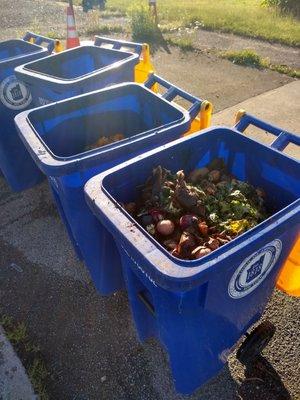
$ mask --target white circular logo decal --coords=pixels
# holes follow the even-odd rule
[[[242,263],[237,269],[229,282],[228,291],[230,297],[236,299],[244,297],[257,288],[264,280],[270,272],[281,254],[282,247],[282,243],[278,238],[268,244],[264,247],[251,255],[246,259]]]
[[[30,92],[25,85],[25,84],[19,81],[13,74],[2,81],[0,88],[0,98],[3,104],[7,107],[14,110],[21,110],[27,108],[32,101],[32,97]]]

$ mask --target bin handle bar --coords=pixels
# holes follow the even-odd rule
[[[138,43],[121,40],[113,39],[105,37],[97,36],[95,36],[95,40],[94,45],[100,47],[104,44],[109,44],[113,45],[112,49],[121,50],[122,48],[126,48],[133,49],[134,53],[136,53],[140,56],[142,54],[143,46],[141,43]]]
[[[278,127],[264,121],[254,116],[243,111],[239,111],[237,119],[238,117],[239,119],[234,127],[234,128],[243,133],[249,125],[253,125],[259,128],[277,136],[277,138],[271,143],[270,147],[275,149],[279,151],[283,151],[287,146],[290,143],[300,146],[300,137],[292,133],[285,131]]]
[[[28,42],[32,40],[33,40],[34,44],[39,45],[40,45],[43,43],[47,43],[47,46],[49,53],[52,53],[55,47],[55,40],[47,37],[36,34],[32,32],[28,31],[23,38],[23,40]]]
[[[196,118],[199,113],[201,109],[202,100],[194,96],[174,85],[169,82],[161,77],[153,73],[150,73],[147,81],[145,81],[144,86],[150,89],[157,83],[168,90],[161,96],[165,99],[171,102],[177,95],[188,101],[192,104],[188,111],[192,119]]]
[[[139,299],[145,306],[150,313],[151,315],[155,317],[155,311],[154,307],[151,303],[147,298],[144,292],[143,291],[139,291],[137,294],[137,296]]]

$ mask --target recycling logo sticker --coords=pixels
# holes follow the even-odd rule
[[[282,247],[282,243],[278,238],[265,246],[245,259],[235,272],[229,282],[228,291],[229,296],[235,299],[243,298],[256,289],[266,278],[276,263],[281,253]]]
[[[25,84],[19,81],[13,74],[2,81],[0,87],[0,99],[3,104],[7,107],[13,110],[21,110],[27,108],[30,104],[32,100],[32,97],[30,92],[25,85]]]

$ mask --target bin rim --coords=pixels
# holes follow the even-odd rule
[[[40,52],[48,53],[48,50],[42,46],[38,45],[37,44],[28,42],[22,39],[9,39],[9,40],[1,42],[1,43],[18,42],[25,44],[27,46],[37,50],[31,53],[31,52],[10,57],[5,58],[0,60],[0,67],[5,64],[6,67],[9,63],[15,63],[18,59],[22,64],[22,59],[26,60],[27,57],[31,55]]]
[[[15,118],[15,122],[20,137],[26,147],[31,155],[38,164],[45,174],[49,175],[49,169],[52,176],[58,176],[62,175],[61,170],[63,168],[65,174],[80,170],[79,163],[84,160],[89,160],[93,165],[97,164],[97,160],[104,154],[114,149],[118,149],[151,137],[157,135],[164,134],[165,129],[182,124],[188,125],[191,121],[190,112],[176,103],[168,100],[146,87],[142,84],[134,82],[125,82],[69,98],[21,112]],[[44,110],[53,108],[65,103],[76,102],[80,99],[88,98],[109,91],[117,90],[123,87],[130,87],[130,86],[139,88],[147,92],[151,96],[159,98],[162,102],[167,104],[175,109],[180,113],[180,118],[172,122],[168,123],[114,143],[68,157],[59,157],[54,154],[43,140],[30,121],[29,116],[36,111]]]
[[[32,80],[38,80],[43,82],[47,82],[52,84],[65,85],[69,88],[81,82],[85,81],[90,78],[93,78],[99,74],[111,71],[120,67],[130,62],[134,62],[136,65],[139,61],[139,55],[131,52],[109,48],[96,46],[92,44],[84,44],[79,47],[68,49],[63,52],[52,54],[46,57],[41,60],[36,60],[19,66],[14,69],[17,75],[19,74],[22,79],[27,83],[31,83]],[[30,68],[31,65],[39,61],[50,61],[54,57],[65,57],[68,53],[77,51],[84,48],[95,48],[101,51],[106,51],[116,53],[121,53],[128,56],[123,59],[115,62],[111,64],[79,76],[75,78],[60,78],[46,73],[38,72]]]
[[[141,226],[136,222],[112,196],[104,186],[105,178],[128,166],[139,162],[168,148],[172,148],[183,142],[195,139],[196,137],[225,130],[227,134],[237,134],[245,137],[238,130],[224,126],[213,126],[191,136],[184,137],[143,154],[103,172],[90,179],[86,184],[84,189],[86,200],[93,213],[100,219],[113,236],[121,235],[121,246],[138,268],[160,286],[170,290],[171,286],[180,284],[182,291],[191,288],[191,281],[206,281],[211,272],[216,271],[216,265],[235,253],[239,245],[248,246],[260,238],[269,234],[275,227],[279,227],[284,224],[293,216],[298,215],[297,225],[300,221],[300,198],[295,200],[262,222],[203,258],[196,260],[181,260],[173,256],[165,249]],[[297,160],[282,154],[281,152],[246,136],[246,139],[288,158],[299,165]],[[137,260],[132,258],[131,251],[125,250],[132,248],[139,258],[143,258],[140,266]],[[126,248],[122,245],[126,242]]]

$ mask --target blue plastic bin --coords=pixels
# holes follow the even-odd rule
[[[152,74],[150,78],[144,85],[133,83],[122,84],[26,112],[16,116],[16,122],[22,139],[39,167],[48,177],[57,204],[79,258],[84,260],[90,271],[96,287],[103,294],[110,294],[124,286],[119,255],[112,238],[90,211],[85,201],[83,188],[86,182],[96,174],[143,152],[179,137],[190,128],[191,122],[200,111],[201,101]],[[125,136],[124,140],[92,150],[86,151],[87,146],[103,135],[109,136],[121,133]],[[178,95],[192,103],[189,111],[184,110],[171,102]],[[158,82],[168,89],[163,97],[152,92],[149,88]]]
[[[23,39],[8,40],[0,43],[0,168],[7,181],[13,190],[18,191],[29,187],[40,181],[42,177],[42,173],[32,173],[38,169],[32,159],[24,147],[17,133],[14,122],[14,118],[16,114],[30,106],[32,101],[32,97],[30,92],[22,82],[17,79],[14,73],[14,68],[24,63],[44,57],[53,51],[54,47],[54,40],[50,39],[28,32]],[[44,43],[47,43],[47,48],[40,46]],[[28,42],[33,39],[34,43]]]
[[[143,48],[142,44],[128,42],[101,37],[96,37],[94,45],[85,45],[64,51],[64,52],[50,56],[45,59],[23,65],[16,69],[16,75],[26,83],[32,93],[33,103],[36,107],[96,90],[110,86],[118,83],[134,81],[134,69],[139,60]],[[112,48],[103,47],[111,44]]]
[[[300,138],[275,128],[246,114],[238,128],[246,121],[278,135],[278,139],[269,147],[252,140],[234,128],[214,127],[195,135],[175,141],[115,167],[92,178],[85,187],[87,202],[101,222],[113,236],[119,249],[133,316],[139,337],[142,341],[151,336],[157,337],[167,350],[177,390],[188,395],[217,373],[226,362],[228,356],[241,336],[259,319],[272,292],[280,269],[289,254],[300,228],[300,163],[279,152],[290,142],[300,145]],[[181,260],[172,256],[152,237],[127,214],[120,204],[135,200],[138,194],[138,186],[144,183],[154,167],[161,165],[174,172],[183,169],[187,172],[205,165],[217,156],[223,158],[232,173],[240,180],[245,180],[266,190],[268,206],[274,213],[271,217],[209,255],[194,261]]]

